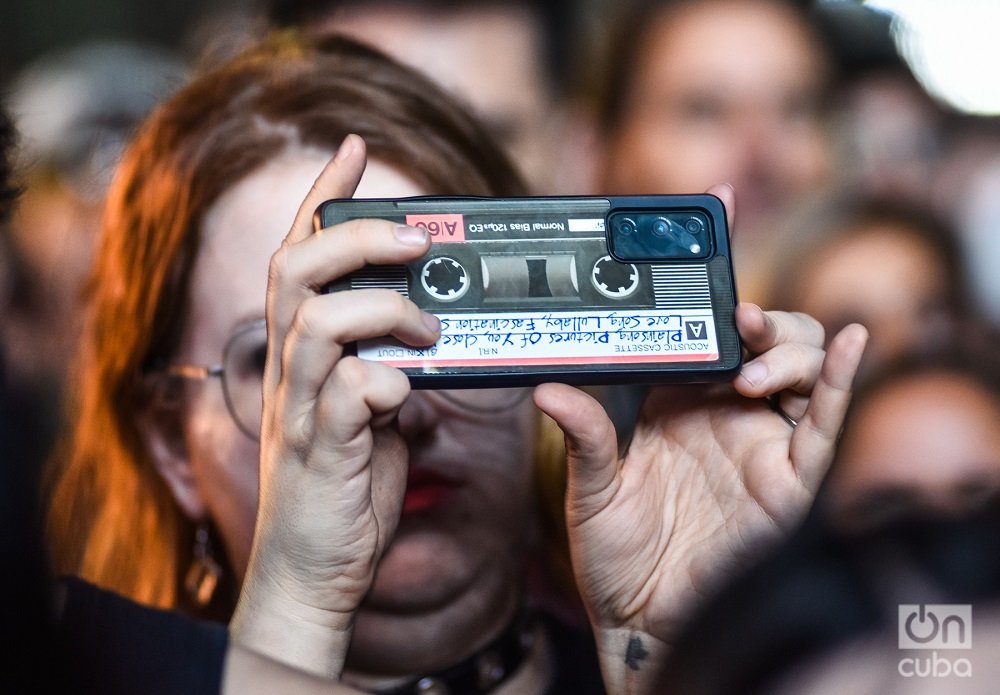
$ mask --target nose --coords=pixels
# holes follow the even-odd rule
[[[412,391],[400,410],[398,420],[400,432],[406,441],[411,443],[430,437],[439,423],[442,416],[440,409],[436,406],[432,396],[426,392]]]

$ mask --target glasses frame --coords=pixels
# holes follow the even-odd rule
[[[266,327],[266,322],[263,318],[252,321],[241,326],[228,337],[223,348],[221,362],[215,365],[181,364],[167,366],[166,373],[169,377],[203,381],[217,376],[221,382],[224,399],[229,413],[234,423],[241,432],[255,442],[260,442],[259,424],[256,431],[249,428],[243,423],[238,415],[229,384],[227,380],[225,366],[230,352],[237,339],[251,331],[258,330],[262,327]]]
[[[266,326],[266,319],[258,319],[241,326],[228,337],[223,348],[221,362],[213,365],[183,363],[168,366],[165,371],[167,376],[181,379],[203,381],[213,378],[220,378],[223,395],[228,411],[234,423],[241,432],[255,442],[260,442],[259,424],[256,431],[247,427],[238,414],[226,373],[225,367],[231,350],[237,339],[249,332]],[[502,412],[521,404],[531,392],[531,387],[522,387],[523,391],[511,402],[498,407],[477,405],[456,395],[462,391],[444,389],[427,391],[442,398],[454,406],[479,414],[487,415]]]

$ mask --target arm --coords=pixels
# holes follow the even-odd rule
[[[268,350],[264,381],[258,513],[252,552],[240,599],[230,627],[231,640],[238,646],[328,678],[339,678],[350,639],[354,613],[371,585],[376,565],[396,528],[405,488],[407,451],[395,427],[396,414],[409,393],[407,378],[398,370],[344,355],[344,344],[360,339],[390,334],[412,345],[431,345],[438,337],[438,323],[396,292],[377,290],[323,294],[320,287],[368,263],[403,263],[424,253],[431,243],[424,232],[380,220],[359,220],[313,233],[312,213],[324,199],[352,196],[365,166],[365,146],[358,136],[349,136],[319,177],[302,204],[289,234],[271,260],[267,296]]]
[[[236,644],[231,643],[226,655],[221,691],[221,695],[271,695],[278,692],[292,692],[304,695],[348,695],[361,692],[345,685],[300,671]]]

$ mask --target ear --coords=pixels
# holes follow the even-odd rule
[[[182,425],[182,406],[180,398],[166,400],[153,397],[150,405],[139,412],[137,416],[138,430],[156,469],[170,490],[175,500],[187,517],[196,522],[206,518],[207,510],[198,487],[188,453]]]

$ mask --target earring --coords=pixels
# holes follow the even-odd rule
[[[210,536],[207,524],[203,522],[196,528],[192,563],[185,576],[184,587],[190,599],[198,606],[203,607],[209,604],[217,587],[222,574],[222,568],[214,557]]]

